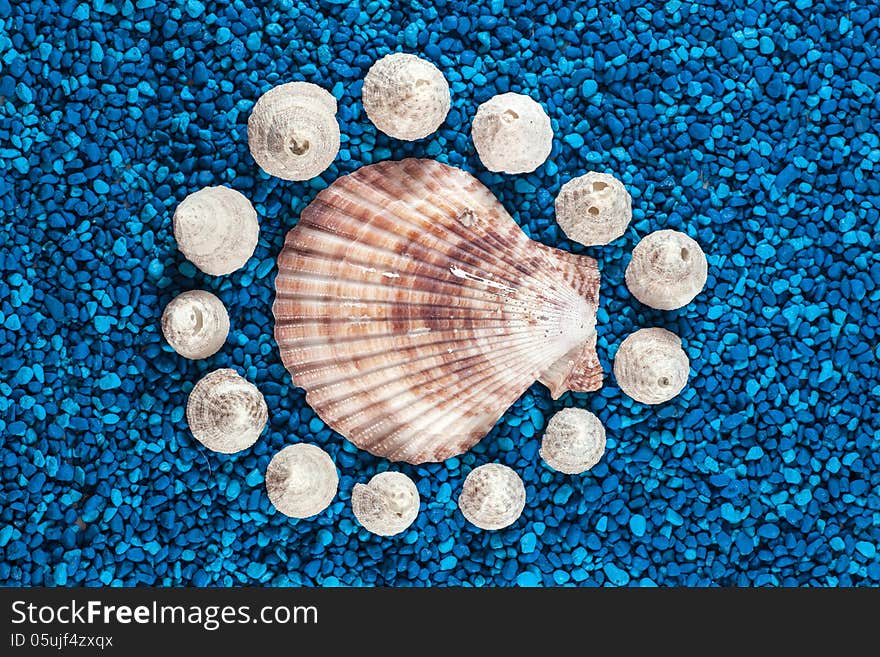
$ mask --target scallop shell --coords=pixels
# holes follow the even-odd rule
[[[230,327],[229,317],[225,307],[220,299],[211,293],[203,290],[192,290],[181,293],[166,306],[161,319],[161,329],[166,340],[177,353],[186,358],[193,359],[204,359],[216,353],[225,343]]]
[[[569,181],[562,186],[555,202],[556,221],[570,239],[587,246],[605,245],[623,235],[632,218],[631,197],[621,182],[611,175],[592,171]]]
[[[661,328],[645,328],[637,331],[626,338],[621,344],[614,358],[614,375],[621,390],[634,400],[647,404],[659,404],[669,400],[678,395],[686,386],[690,370],[689,360],[681,345],[680,337],[669,331]]]
[[[410,54],[393,52],[374,63],[366,75],[363,86],[362,97],[365,112],[374,125],[382,132],[398,139],[411,141],[423,138],[435,132],[445,119],[450,107],[450,93],[448,83],[440,70],[430,62]]]
[[[197,382],[188,398],[186,413],[190,429],[196,439],[209,449],[220,453],[231,454],[247,449],[256,442],[266,425],[268,418],[268,411],[262,392],[232,369],[219,369],[210,373]]]
[[[336,468],[330,456],[322,449],[314,445],[303,443],[298,443],[284,448],[274,455],[267,468],[265,479],[268,498],[275,508],[286,516],[297,518],[307,518],[322,512],[330,505],[338,490],[338,476]]]
[[[305,82],[291,82],[274,87],[261,96],[256,103],[248,120],[247,132],[249,149],[255,161],[266,173],[286,180],[301,181],[316,177],[330,166],[338,154],[340,143],[340,130],[336,118],[337,104],[335,98],[326,90],[314,84]]]
[[[633,296],[642,303],[655,309],[668,310],[680,308],[691,302],[702,290],[707,280],[707,260],[699,244],[687,235],[673,230],[660,230],[645,236],[634,248],[631,260],[625,272],[625,282]]]
[[[528,96],[515,93],[504,93],[493,97],[479,106],[472,125],[472,138],[480,160],[490,171],[514,174],[532,172],[545,162],[552,149],[553,132],[549,118],[541,105]]]
[[[556,413],[549,421],[541,445],[540,454],[547,465],[557,471],[567,474],[579,474],[593,468],[601,459],[606,449],[606,437],[604,427],[599,419],[588,410],[579,408],[565,408]]]
[[[602,387],[602,372],[595,350],[599,275],[595,260],[563,252],[530,240],[487,189],[468,173],[430,160],[409,160],[373,164],[335,181],[304,210],[297,226],[288,233],[276,280],[275,335],[284,362],[296,385],[306,389],[308,402],[328,425],[371,454],[414,463],[443,460],[467,450],[484,436],[507,409],[536,379],[546,384],[556,398],[567,390],[588,391]]]
[[[256,212],[249,200],[238,191],[222,186],[204,188],[187,196],[178,206],[173,216],[173,230],[180,251],[200,270],[211,275],[226,275],[242,267],[253,254],[259,237],[259,225]]]
[[[478,467],[471,471],[465,479],[458,503],[459,508],[466,519],[476,527],[487,530],[498,530],[513,524],[521,515],[525,505],[526,493],[523,481],[515,471],[504,465],[496,463],[489,463]]]
[[[356,483],[353,488],[351,501],[353,512],[359,523],[372,533],[381,536],[392,536],[402,533],[411,525],[419,513],[420,497],[417,488],[410,478],[399,472],[383,472],[376,475],[366,484]]]

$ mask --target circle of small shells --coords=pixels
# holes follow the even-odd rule
[[[256,101],[246,127],[253,161],[269,175],[299,181],[317,177],[332,164],[340,148],[336,98],[316,84],[300,81],[277,85]],[[445,120],[450,107],[449,84],[435,64],[412,54],[392,53],[376,61],[366,75],[361,96],[366,115],[377,129],[397,139],[414,141],[434,133]],[[179,250],[192,264],[209,275],[226,275],[242,267],[254,253],[259,235],[258,214],[246,196],[226,186],[206,187],[185,197],[174,212],[173,227]],[[523,94],[503,93],[480,105],[472,122],[472,140],[480,160],[489,171],[513,174],[533,172],[548,159],[554,136],[549,117],[539,102]],[[233,369],[218,369],[201,378],[189,395],[186,414],[192,435],[208,449],[229,455],[252,447],[267,426],[268,410],[262,393]],[[644,237],[634,248],[624,281],[636,300],[654,309],[673,310],[689,304],[707,282],[707,260],[698,243],[683,233],[661,229]],[[623,339],[614,358],[614,374],[621,391],[645,405],[665,403],[686,387],[690,364],[677,335],[663,328],[646,327]],[[632,199],[621,181],[607,173],[590,171],[563,184],[555,203],[557,223],[569,239],[586,246],[602,246],[623,236],[632,218]],[[283,448],[270,460],[265,478],[268,499],[279,512],[293,518],[310,518],[326,510],[338,492],[339,477],[331,457],[317,445],[298,443]],[[201,290],[189,290],[175,296],[162,313],[161,329],[169,345],[182,357],[204,359],[221,350],[231,327],[226,309],[216,296]],[[475,467],[465,478],[457,504],[467,522],[484,530],[500,530],[516,522],[527,504],[524,482],[513,469],[494,462]],[[387,471],[353,487],[351,501],[354,516],[367,531],[380,536],[399,536],[417,519],[421,496],[412,480],[401,472]],[[539,455],[552,470],[571,475],[587,472],[601,460],[607,446],[602,421],[585,409],[567,407],[549,419]],[[483,213],[468,206],[454,217],[463,228],[477,230]],[[570,389],[549,375],[540,378],[555,393]],[[356,443],[338,424],[334,428]],[[496,201],[486,191],[487,205]],[[590,328],[595,344],[595,318]],[[478,434],[461,452],[483,436]],[[452,274],[467,279],[467,271]]]

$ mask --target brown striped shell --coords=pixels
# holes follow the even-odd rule
[[[602,372],[595,350],[599,275],[595,260],[554,249],[530,240],[487,188],[467,172],[433,161],[411,159],[373,164],[341,178],[317,195],[287,236],[276,281],[275,335],[283,360],[297,386],[305,388],[307,401],[329,426],[372,454],[413,463],[442,460],[466,451],[487,434],[510,405],[538,379],[557,397],[568,390],[591,391],[602,386]]]

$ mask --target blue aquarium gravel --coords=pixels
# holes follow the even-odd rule
[[[403,6],[388,1],[0,0],[0,540],[0,583],[10,585],[821,585],[880,585],[880,257],[880,9],[874,1],[565,2],[436,0]],[[431,157],[475,172],[537,241],[599,258],[602,277],[598,351],[607,376],[601,391],[552,399],[542,385],[532,387],[474,450],[441,464],[398,467],[417,482],[424,503],[416,523],[399,538],[376,538],[357,525],[349,505],[352,486],[391,465],[356,448],[324,426],[291,383],[271,334],[275,262],[286,233],[318,190],[364,164],[408,156]],[[307,184],[272,179],[255,166],[246,144],[246,121],[256,98],[275,84],[308,80],[331,90],[338,102],[343,145],[332,167]],[[435,62],[450,82],[453,106],[439,132],[410,144],[376,133],[360,104],[361,81],[374,59],[400,49]],[[253,200],[261,221],[260,245],[244,269],[224,277],[204,276],[178,253],[170,222],[176,204],[204,185],[231,185]],[[254,447],[231,457],[205,451],[189,434],[183,412],[188,393],[202,374],[232,366],[263,390],[270,410],[269,428]],[[527,93],[545,106],[557,135],[550,159],[532,175],[489,174],[475,155],[468,128],[478,104],[507,90]],[[660,227],[678,229],[697,239],[709,256],[709,284],[693,303],[676,312],[655,311],[634,301],[622,281],[633,244]],[[622,338],[643,326],[663,326],[681,335],[693,367],[688,388],[667,404],[649,408],[623,396],[609,371]],[[553,200],[563,182],[590,169],[616,174],[632,193],[634,218],[624,237],[605,247],[584,248],[567,240],[554,221]],[[273,510],[262,487],[265,468],[275,451],[298,440],[316,443],[331,453],[340,471],[340,493],[328,510],[312,520],[294,521]],[[222,352],[199,363],[178,357],[161,338],[157,319],[172,296],[191,288],[211,289],[230,310],[232,330]],[[464,477],[476,464],[504,462],[523,475],[529,500],[522,518],[504,531],[482,532],[467,524],[455,506]],[[572,477],[549,470],[537,454],[544,426],[556,409],[576,405],[593,410],[608,428],[608,450],[598,467]]]

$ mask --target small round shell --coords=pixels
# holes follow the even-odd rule
[[[247,128],[249,149],[255,161],[266,173],[286,180],[301,181],[316,177],[330,166],[338,154],[340,143],[340,131],[336,118],[337,104],[335,98],[326,90],[314,84],[305,82],[291,82],[274,87],[261,96],[256,103],[249,118]]]
[[[578,474],[589,470],[599,462],[605,452],[606,444],[605,430],[600,420],[591,412],[580,408],[565,408],[556,413],[550,420],[542,440],[540,454],[544,461],[553,469],[566,474]]]
[[[522,479],[514,470],[502,464],[492,463],[477,467],[468,474],[464,482],[458,505],[465,518],[472,524],[482,529],[495,530],[504,528],[514,523],[520,516],[525,506],[526,492]]]
[[[644,304],[656,309],[669,310],[680,308],[690,303],[703,288],[707,280],[707,260],[699,244],[685,234],[672,230],[660,230],[645,236],[635,247],[625,273],[625,282],[634,297]]]
[[[687,383],[689,372],[689,360],[681,345],[681,340],[673,332],[660,328],[644,328],[628,336],[621,344],[614,358],[614,375],[621,390],[634,400],[647,404],[659,404],[671,399],[680,393]]]
[[[219,369],[208,374],[195,385],[188,398],[186,413],[190,429],[196,439],[209,449],[220,453],[231,454],[251,447],[259,437],[266,425],[268,418],[268,411],[262,392],[232,369]]]
[[[607,244],[623,235],[632,217],[631,197],[621,182],[611,175],[592,171],[566,182],[560,190],[555,202],[556,221],[570,239],[587,246],[602,245]]]
[[[411,141],[423,138],[436,131],[445,119],[450,107],[450,95],[448,83],[440,70],[430,62],[410,54],[393,52],[374,63],[366,75],[363,86],[362,97],[365,112],[374,125],[382,132],[398,139]]]
[[[527,96],[515,93],[504,93],[494,97],[479,106],[472,125],[472,137],[477,152],[483,164],[491,171],[513,174],[533,172],[546,160],[552,149],[553,133],[549,117],[539,103]]]
[[[298,443],[284,448],[272,458],[267,468],[265,480],[268,497],[277,510],[290,517],[305,518],[313,516],[323,511],[330,505],[338,490],[338,476],[336,468],[330,456],[322,449],[314,445],[303,443]]]
[[[166,306],[161,319],[161,329],[166,340],[177,353],[186,358],[193,359],[204,359],[216,353],[224,345],[230,326],[228,314],[221,300],[210,292],[199,290],[192,290],[181,293]]]
[[[179,250],[200,270],[211,275],[226,275],[242,267],[253,254],[259,237],[259,225],[256,212],[249,200],[238,191],[222,186],[204,188],[187,196],[178,206],[173,216],[173,227]]]
[[[351,501],[353,512],[359,523],[372,533],[381,536],[392,536],[402,533],[412,524],[419,512],[420,498],[417,488],[410,478],[399,472],[383,472],[376,475],[366,484],[356,483],[353,488]]]

